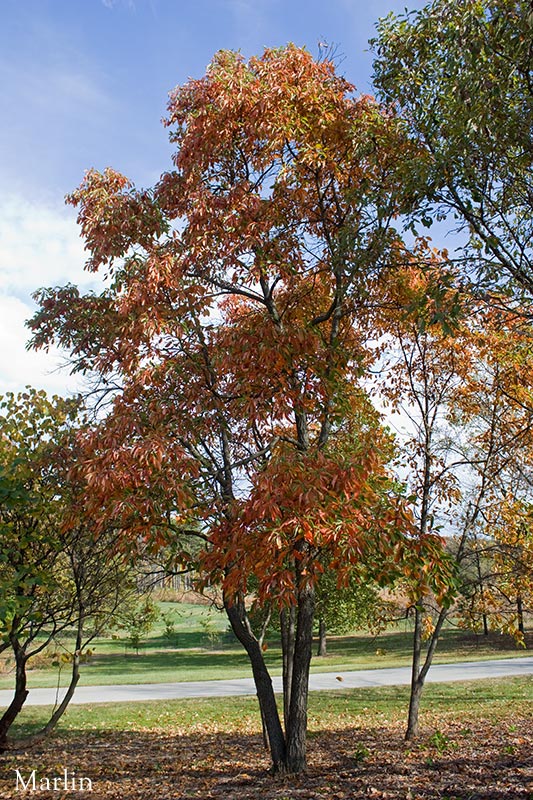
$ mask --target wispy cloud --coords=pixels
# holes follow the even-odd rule
[[[33,63],[23,67],[13,64],[5,58],[0,61],[0,78],[4,87],[4,95],[3,104],[10,110],[23,107],[26,111],[26,124],[35,112],[44,112],[48,118],[58,114],[90,117],[100,111],[104,111],[112,106],[112,99],[98,83],[94,76],[73,67],[69,68],[62,64],[41,65]]]
[[[242,44],[243,49],[246,50],[249,42],[253,42],[259,33],[268,39],[271,26],[270,13],[272,9],[277,5],[276,0],[224,0],[224,5],[226,5],[232,16],[235,30]]]
[[[124,6],[131,10],[135,10],[135,0],[101,0],[103,6],[109,9],[113,9],[118,6]]]

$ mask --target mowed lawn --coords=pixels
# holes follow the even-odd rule
[[[97,640],[92,646],[94,652],[82,667],[80,685],[125,684],[224,679],[250,676],[251,672],[246,653],[230,631],[225,614],[205,605],[163,602],[159,604],[164,616],[173,621],[174,632],[166,636],[164,619],[159,619],[151,632],[141,644],[138,655],[129,644],[125,632]],[[409,665],[411,656],[411,633],[409,620],[376,636],[361,631],[344,636],[328,637],[328,656],[312,658],[312,672],[376,668]],[[494,634],[486,638],[451,626],[444,630],[435,658],[435,663],[527,656],[528,651],[516,646],[510,638]],[[37,658],[29,674],[29,688],[65,685],[69,677],[69,665],[63,663],[59,677],[57,668],[51,664],[58,659],[50,651]],[[281,653],[275,632],[267,641],[266,660],[273,675],[281,674]],[[11,688],[13,681],[12,663],[0,661],[0,688]]]

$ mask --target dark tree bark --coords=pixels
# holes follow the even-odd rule
[[[305,584],[300,587],[298,594],[298,602],[295,647],[287,732],[287,770],[291,773],[300,773],[306,770],[307,713],[309,672],[312,653],[312,639],[314,616],[314,587]]]
[[[478,551],[476,554],[476,563],[478,579],[480,593],[482,604],[482,608],[484,609],[485,605],[484,600],[484,581],[481,568],[480,555]],[[487,615],[484,610],[483,610],[482,614],[483,632],[484,636],[488,636],[489,634],[488,620]]]
[[[524,613],[522,596],[519,594],[516,599],[517,611],[518,629],[521,634],[525,636],[525,630]]]
[[[272,761],[272,772],[277,773],[284,772],[286,768],[286,744],[277,707],[271,679],[265,663],[261,647],[250,626],[242,598],[238,598],[231,602],[225,597],[224,605],[231,626],[236,636],[247,652],[251,665],[262,717],[266,730]]]
[[[418,606],[414,606],[415,624],[413,638],[413,650],[411,680],[411,687],[408,717],[408,724],[405,739],[410,740],[414,738],[418,735],[419,723],[419,710],[420,702],[423,686],[419,679],[421,655],[422,634],[421,621],[421,611]]]
[[[298,603],[296,608],[285,610],[282,614],[282,640],[284,663],[284,704],[286,711],[286,733],[283,732],[270,676],[267,669],[260,644],[253,632],[247,616],[243,598],[239,597],[232,601],[226,598],[224,604],[229,621],[235,634],[245,649],[250,660],[264,727],[264,739],[269,748],[272,760],[272,772],[276,774],[285,773],[295,774],[305,772],[306,768],[307,709],[309,672],[312,652],[312,639],[314,615],[314,588],[303,583],[298,593]]]
[[[12,638],[12,646],[15,657],[16,669],[15,691],[12,701],[0,719],[0,752],[6,751],[8,744],[7,738],[9,730],[18,715],[22,709],[28,695],[27,685],[26,668],[28,657],[24,648],[20,646],[18,640]]]
[[[292,605],[290,608],[281,610],[280,618],[283,672],[283,700],[284,720],[285,730],[288,731],[288,725],[294,661],[296,626],[296,608]]]

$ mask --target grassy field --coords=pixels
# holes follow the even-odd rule
[[[223,698],[187,699],[158,701],[70,706],[61,721],[59,730],[63,733],[97,731],[186,730],[199,727],[206,730],[219,729],[229,733],[245,730],[249,732],[261,730],[256,697],[225,697]],[[483,717],[489,714],[494,720],[507,717],[511,708],[533,711],[533,677],[527,676],[492,680],[428,684],[424,691],[422,719],[428,722],[436,714],[457,718],[465,715]],[[409,698],[408,686],[392,686],[309,693],[309,728],[311,732],[350,722],[355,726],[364,724],[365,719],[386,719],[392,722],[401,722],[405,716]],[[50,717],[51,708],[42,706],[28,706],[23,710],[12,730],[14,737],[31,733]]]
[[[162,613],[173,620],[174,632],[166,637],[164,620],[160,618],[147,639],[142,643],[138,654],[130,647],[125,634],[95,641],[93,655],[82,668],[80,685],[124,684],[221,679],[250,676],[250,666],[245,652],[229,630],[225,614],[203,605],[169,603],[160,603]],[[361,632],[341,637],[329,637],[327,657],[313,657],[312,672],[343,671],[405,665],[410,663],[411,640],[409,623],[405,622],[376,636]],[[435,663],[488,659],[498,657],[519,657],[528,653],[507,638],[494,635],[488,639],[451,627],[445,629],[435,657]],[[51,666],[53,655],[39,659],[29,673],[29,687],[56,686],[58,679],[57,669]],[[264,656],[273,675],[281,674],[281,655],[278,642],[273,637]],[[10,688],[13,684],[12,664],[3,662],[0,674],[0,688]],[[60,679],[62,686],[68,681],[68,664],[62,668]]]

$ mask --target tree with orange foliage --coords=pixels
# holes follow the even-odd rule
[[[476,517],[468,569],[475,576],[460,603],[463,624],[487,635],[490,628],[510,634],[521,644],[525,643],[524,613],[533,603],[533,588],[531,574],[531,524],[533,449],[533,415],[529,383],[532,368],[527,321],[523,318],[521,309],[491,309],[485,315],[484,326],[476,332],[476,346],[480,357],[475,369],[469,372],[457,395],[454,416],[467,432],[465,453],[469,459],[474,480],[485,487],[483,502]]]
[[[427,584],[424,570],[405,581],[402,588],[414,621],[411,693],[406,739],[417,737],[420,699],[444,624],[453,614],[462,624],[477,626],[480,620],[503,632],[520,633],[515,624],[521,601],[532,596],[528,572],[530,540],[527,501],[531,491],[532,422],[526,378],[531,368],[521,314],[504,307],[501,298],[491,297],[491,306],[465,294],[463,319],[457,321],[453,337],[445,334],[440,328],[399,318],[396,328],[389,324],[387,352],[376,387],[393,408],[406,430],[400,438],[398,468],[412,496],[414,523],[419,534],[440,530],[448,537],[448,552],[456,577],[456,586],[437,597]],[[418,294],[424,290],[427,276],[412,270],[408,289],[418,304]],[[454,302],[453,291],[442,294],[442,313]]]
[[[80,295],[75,287],[42,290],[36,295],[41,307],[31,322],[34,348],[56,342],[70,350],[74,370],[90,373],[111,405],[87,442],[87,458],[82,467],[92,489],[95,512],[159,546],[185,532],[205,542],[201,566],[206,581],[220,585],[231,626],[250,658],[274,771],[302,772],[306,767],[307,691],[312,639],[315,585],[325,558],[343,583],[352,564],[367,561],[373,576],[384,583],[402,570],[402,552],[410,550],[409,569],[419,569],[427,554],[429,575],[438,576],[440,540],[431,534],[411,539],[411,519],[386,471],[391,444],[361,382],[379,353],[373,343],[377,313],[386,304],[397,314],[390,287],[412,261],[392,224],[409,205],[403,193],[402,165],[417,155],[394,117],[368,96],[358,97],[329,61],[316,62],[306,51],[290,45],[247,61],[234,52],[218,52],[202,79],[190,81],[171,94],[167,124],[176,149],[173,168],[149,191],[138,190],[114,170],[90,171],[69,200],[79,208],[79,222],[89,253],[88,270],[106,269],[110,284],[100,295]],[[275,601],[286,619],[290,608],[294,625],[283,625],[285,732],[281,724],[260,641],[251,628],[244,599],[252,578],[257,600]]]

